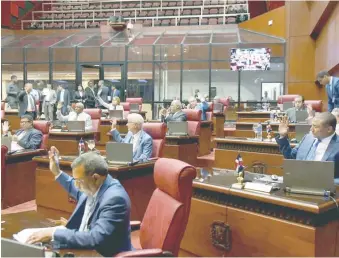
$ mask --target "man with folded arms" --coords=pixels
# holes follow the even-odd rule
[[[83,111],[84,109],[84,105],[81,103],[77,103],[75,106],[75,107],[74,111],[70,112],[69,115],[62,115],[61,111],[61,107],[62,106],[58,105],[56,115],[58,120],[63,121],[85,121],[85,131],[91,131],[92,129],[92,123],[91,116]]]
[[[7,136],[12,138],[11,147],[11,151],[21,150],[26,149],[39,149],[40,146],[42,141],[42,132],[34,128],[33,127],[33,118],[29,115],[23,115],[22,117],[21,115],[20,127],[21,127],[14,135],[10,135],[9,130],[10,125],[9,127],[8,121],[3,122],[3,136]]]
[[[127,116],[128,124],[127,122],[128,132],[125,138],[121,138],[120,134],[116,128],[116,120],[113,120],[112,123],[111,133],[113,138],[116,142],[125,143],[129,143],[133,144],[133,161],[144,162],[150,159],[152,155],[153,145],[153,141],[150,135],[149,135],[141,129],[144,122],[143,118],[140,114],[132,113]]]
[[[71,165],[73,177],[61,171],[56,160],[58,156],[58,150],[52,146],[49,152],[50,165],[50,169],[56,180],[71,196],[77,200],[77,205],[65,227],[50,227],[34,233],[27,239],[27,243],[32,244],[39,242],[48,242],[52,240],[55,248],[80,249],[94,249],[104,256],[108,257],[124,251],[129,251],[132,249],[130,237],[130,200],[125,190],[118,180],[112,178],[108,173],[108,166],[106,161],[99,155],[93,152],[86,153],[75,159]]]

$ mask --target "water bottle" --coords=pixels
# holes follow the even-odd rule
[[[257,129],[257,138],[258,140],[262,140],[262,125],[263,124],[259,123]]]
[[[85,154],[85,145],[83,140],[81,137],[78,148],[79,150],[79,156],[83,154],[84,152]]]
[[[273,122],[274,120],[274,113],[272,111],[270,114],[270,121]]]

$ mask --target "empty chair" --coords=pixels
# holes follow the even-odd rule
[[[184,5],[187,6],[193,6],[193,1],[184,1]]]
[[[72,18],[72,14],[70,13],[66,13],[68,14],[64,14],[64,19],[71,19]]]
[[[209,25],[217,25],[218,21],[217,23],[217,18],[209,18]]]
[[[42,141],[39,148],[42,149],[48,149],[48,141],[49,133],[50,123],[49,121],[39,120],[34,120],[33,123],[33,127],[38,130],[42,132],[43,136],[42,137]]]
[[[208,8],[204,8],[203,11],[203,15],[209,15],[209,9]]]
[[[152,137],[153,143],[153,147],[152,154],[151,158],[158,158],[162,157],[163,152],[163,148],[165,143],[166,130],[167,128],[165,123],[144,123],[143,126],[143,130]]]
[[[201,13],[201,9],[193,9],[192,11],[192,15],[200,15]]]
[[[174,10],[166,10],[165,15],[168,16],[173,16],[174,14]]]
[[[214,8],[213,8],[209,10],[209,14],[218,14],[218,9]]]
[[[176,26],[177,25],[176,20],[177,19],[171,19],[170,22],[171,27],[172,26]]]
[[[168,7],[169,3],[170,2],[162,2],[162,7]]]
[[[147,17],[147,11],[140,11],[139,17]]]
[[[161,26],[162,22],[161,20],[155,20],[154,22],[154,26]],[[169,20],[168,21],[169,23]],[[167,23],[167,25],[168,25],[168,24]]]
[[[165,11],[158,11],[158,17],[165,16]]]
[[[152,11],[148,11],[148,17],[152,17],[156,16],[156,11],[154,10],[150,10]]]
[[[206,18],[202,18],[201,21],[201,25],[207,25],[208,23],[208,19]]]
[[[182,14],[185,15],[191,15],[192,13],[191,9],[184,9]]]
[[[128,6],[128,8],[135,8],[136,7],[136,3],[129,3]]]
[[[199,18],[191,18],[189,24],[192,25],[199,25]]]
[[[210,0],[210,5],[219,5],[219,0]]]
[[[160,2],[153,2],[152,5],[152,7],[160,7]]]
[[[113,4],[111,8],[116,9],[120,9],[120,4]]]
[[[152,20],[144,20],[143,22],[143,26],[148,27],[152,27]]]
[[[170,7],[174,7],[177,6],[177,2],[176,1],[173,1],[169,2],[168,6]]]
[[[194,6],[202,6],[203,5],[202,1],[194,1],[193,4],[194,2]]]
[[[103,13],[99,13],[99,15],[98,13],[96,17],[99,18],[104,18],[105,16],[105,14]]]
[[[185,26],[189,24],[189,19],[181,19],[180,21],[180,25]]]
[[[103,7],[103,9],[112,9],[113,7],[113,5],[111,4],[104,4]]]
[[[236,17],[228,17],[227,20],[227,24],[235,24],[236,22]]]
[[[132,14],[128,11],[124,11],[122,14],[123,17],[130,17],[130,14]]]
[[[218,24],[224,24],[224,18],[223,17],[219,17],[218,20]]]
[[[164,26],[169,26],[170,24],[170,20],[168,19],[164,19],[163,21],[162,19],[161,25]],[[160,20],[159,19],[159,21],[160,21]]]
[[[75,13],[74,16],[75,19],[79,19],[81,15],[80,13]]]
[[[147,8],[148,8],[152,7],[152,3],[146,2],[148,3],[144,3],[144,7]]]
[[[100,130],[99,130],[101,119],[102,110],[100,109],[84,109],[83,112],[88,114],[91,116],[92,124],[92,131],[95,132],[94,138],[97,143],[100,139]]]

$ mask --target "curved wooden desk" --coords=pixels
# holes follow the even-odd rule
[[[254,124],[258,122],[236,122],[235,125],[236,125],[236,129],[234,132],[233,136],[236,137],[254,137],[253,127],[253,123]],[[294,138],[295,136],[295,124],[291,123],[289,125],[289,134],[290,138]],[[279,132],[278,131],[279,123],[271,123],[272,131],[275,133]],[[266,131],[266,127],[267,123],[262,123],[263,128],[263,138],[266,138],[267,134]]]
[[[181,246],[184,250],[199,256],[291,256],[339,256],[339,213],[334,202],[330,199],[325,199],[321,197],[307,195],[287,194],[282,189],[270,194],[244,190],[232,189],[231,185],[236,182],[236,176],[221,174],[213,176],[203,182],[195,181],[189,221]],[[334,198],[339,202],[339,187],[337,187],[337,194]]]
[[[270,111],[261,111],[263,112],[255,111],[238,111],[240,112],[236,112],[238,117],[237,121],[240,122],[264,122],[270,119]]]

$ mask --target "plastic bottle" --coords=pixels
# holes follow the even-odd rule
[[[85,154],[85,145],[83,139],[81,138],[79,142],[79,147],[78,145],[79,152],[79,156],[83,154],[84,152]]]
[[[257,129],[257,138],[258,140],[262,140],[262,125],[263,124],[259,123]]]

